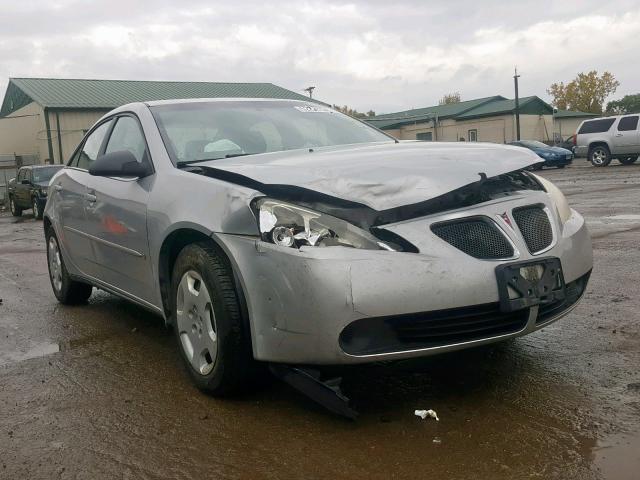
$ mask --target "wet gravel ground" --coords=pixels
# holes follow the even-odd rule
[[[362,415],[356,423],[333,417],[281,383],[273,382],[240,399],[218,400],[199,393],[190,383],[179,362],[177,351],[160,318],[109,294],[95,291],[88,305],[70,308],[56,304],[48,281],[42,226],[26,212],[20,219],[0,214],[0,479],[201,478],[304,479],[323,478],[482,478],[637,479],[640,471],[640,299],[636,293],[640,277],[640,165],[595,169],[579,159],[574,167],[542,173],[561,187],[572,205],[586,216],[594,239],[595,268],[585,299],[569,316],[538,333],[503,344],[411,362],[348,369],[343,386]],[[441,421],[414,417],[413,410],[435,408]]]

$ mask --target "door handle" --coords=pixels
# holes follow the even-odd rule
[[[85,199],[90,203],[95,203],[97,199],[96,195],[90,193],[86,193],[84,196]]]
[[[618,133],[614,136],[618,137],[622,137],[624,135],[620,133]]]

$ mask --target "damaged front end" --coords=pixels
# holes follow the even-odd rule
[[[261,240],[284,247],[299,248],[303,246],[341,246],[373,250],[383,250],[418,253],[418,247],[391,231],[382,227],[386,225],[468,207],[507,197],[523,191],[546,191],[543,186],[534,175],[524,171],[516,171],[489,178],[482,174],[477,182],[459,188],[423,202],[379,211],[365,205],[347,201],[294,186],[258,184],[250,179],[242,179],[234,175],[236,181],[268,195],[254,198],[250,205],[258,222]],[[208,168],[204,171],[213,176],[218,176],[216,170]],[[228,178],[226,171],[221,177]]]

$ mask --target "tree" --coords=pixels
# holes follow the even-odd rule
[[[552,84],[546,92],[553,97],[552,105],[560,109],[578,110],[586,112],[599,114],[603,112],[603,107],[605,99],[615,91],[620,84],[611,73],[606,71],[599,76],[597,71],[593,70],[587,73],[579,73],[576,78],[566,85],[562,82]]]
[[[461,96],[459,92],[455,92],[447,94],[446,94],[440,99],[439,104],[440,105],[444,105],[453,104],[461,102]]]
[[[337,105],[333,105],[334,109],[350,116],[357,118],[364,118],[371,117],[375,116],[375,111],[370,110],[366,113],[361,113],[354,109],[352,109],[345,105],[341,107]]]
[[[606,113],[612,115],[616,115],[634,113],[640,113],[640,94],[636,94],[632,95],[625,95],[622,99],[618,100],[612,101],[607,104]]]

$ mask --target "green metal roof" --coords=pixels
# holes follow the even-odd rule
[[[433,106],[387,114],[378,115],[372,118],[367,118],[366,121],[379,128],[391,128],[403,125],[423,122],[435,118],[436,116],[440,119],[451,118],[456,118],[462,114],[488,103],[506,99],[501,96],[493,96],[450,104]]]
[[[554,114],[554,118],[574,118],[597,117],[601,115],[592,113],[577,111],[566,110],[558,109]]]
[[[513,113],[515,109],[515,100],[499,96],[493,96],[451,104],[435,106],[382,115],[365,120],[378,128],[387,129],[394,128],[405,125],[429,121],[437,115],[439,119],[451,118],[461,120]],[[552,114],[553,108],[537,96],[519,98],[519,109],[521,114]]]
[[[488,103],[467,112],[457,117],[460,120],[504,114],[515,113],[515,99],[503,99],[494,102]],[[535,114],[540,115],[553,113],[553,108],[548,104],[535,95],[528,97],[523,97],[519,99],[519,110],[521,114]]]
[[[55,109],[111,109],[127,103],[143,101],[188,98],[209,98],[228,97],[251,98],[268,98],[309,100],[308,97],[270,83],[237,83],[203,82],[101,80],[34,78],[11,78],[0,111],[0,117],[5,116],[33,101],[44,107]]]

